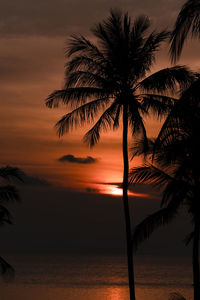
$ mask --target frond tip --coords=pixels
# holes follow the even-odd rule
[[[144,219],[141,223],[136,226],[133,235],[132,239],[133,243],[133,247],[136,252],[137,249],[139,244],[148,239],[149,239],[150,235],[158,228],[165,225],[169,224],[174,217],[175,217],[177,213],[176,210],[171,209],[170,205],[168,207],[160,209],[160,210],[150,215]]]
[[[185,41],[191,31],[193,37],[200,37],[200,4],[199,0],[187,0],[184,5],[183,5],[179,14],[176,21],[171,37],[171,44],[170,53],[172,62],[176,62],[176,60],[180,57]]]
[[[8,165],[9,166],[3,167],[1,167],[0,170],[0,177],[6,180],[9,180],[18,179],[18,180],[23,182],[23,174],[20,169],[13,167],[12,167]]]
[[[0,258],[0,271],[2,276],[7,279],[12,279],[14,276],[15,275],[15,271],[13,267],[5,260],[1,257]]]
[[[194,74],[185,66],[181,66],[177,65],[172,67],[163,69],[156,72],[151,75],[140,82],[140,88],[146,92],[155,92],[162,93],[167,91],[167,90],[173,93],[177,90],[177,85],[179,86],[181,90],[184,89],[188,88],[195,78]]]
[[[141,183],[152,184],[157,187],[164,187],[162,186],[174,180],[174,178],[173,178],[163,170],[160,169],[150,164],[143,167],[140,167],[131,169],[131,170],[129,174],[129,182],[130,184]]]
[[[78,125],[83,125],[86,123],[90,123],[94,118],[96,116],[100,109],[104,109],[108,102],[109,102],[109,98],[105,97],[107,98],[102,98],[94,100],[83,105],[75,109],[71,112],[65,115],[56,123],[55,127],[57,128],[57,132],[60,138],[64,133],[68,133],[69,130],[72,129]]]
[[[0,200],[2,204],[2,202],[15,201],[19,201],[20,199],[19,193],[17,189],[13,186],[11,185],[8,185],[4,186],[0,186]]]
[[[186,298],[185,298],[179,293],[171,293],[169,299],[170,300],[186,300]]]
[[[105,111],[101,116],[97,122],[95,124],[85,135],[83,141],[91,147],[92,147],[96,144],[97,144],[100,138],[100,133],[102,129],[105,131],[109,128],[111,127],[111,125],[115,126],[116,114],[117,111],[118,113],[118,103],[114,102],[105,110]]]

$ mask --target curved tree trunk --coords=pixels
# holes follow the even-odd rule
[[[199,300],[200,298],[200,281],[199,262],[199,244],[200,226],[200,222],[198,214],[197,216],[193,217],[195,218],[194,223],[194,229],[193,248],[193,277],[194,295],[194,300]]]
[[[127,248],[128,271],[129,284],[130,300],[135,300],[135,289],[134,278],[133,257],[132,241],[131,236],[131,226],[129,209],[128,198],[128,174],[129,170],[128,151],[128,116],[127,105],[124,105],[123,112],[123,160],[124,164],[123,183],[123,200],[125,219],[126,236]]]

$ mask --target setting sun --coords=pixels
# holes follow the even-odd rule
[[[117,195],[115,196],[122,195],[122,189],[120,188],[115,187],[111,187],[111,191],[110,191],[112,195]]]
[[[123,190],[118,185],[112,184],[97,184],[96,186],[99,191],[100,194],[106,194],[114,196],[122,196],[123,194]],[[134,197],[140,197],[145,198],[149,197],[149,195],[145,193],[135,193],[131,191],[128,191],[128,195]]]

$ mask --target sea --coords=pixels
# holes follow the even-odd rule
[[[14,266],[16,271],[15,278],[11,280],[5,279],[0,281],[0,300],[125,300],[129,298],[126,257],[121,255],[89,255],[55,254],[51,255],[43,254],[36,254],[32,255],[12,255],[5,257]],[[164,300],[173,299],[174,293],[179,293],[187,300],[192,300],[193,295],[192,288],[192,277],[191,258],[187,257],[166,257],[155,255],[139,255],[135,259],[136,300]]]

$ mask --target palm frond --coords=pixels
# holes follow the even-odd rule
[[[187,197],[190,196],[191,188],[192,188],[191,185],[186,182],[182,180],[177,179],[173,179],[175,180],[172,180],[168,183],[163,192],[162,200],[161,202],[161,206],[168,203],[174,199],[175,199],[178,201],[179,198],[182,202],[186,201]]]
[[[137,17],[133,23],[132,25],[132,29],[130,35],[130,46],[129,44],[130,49],[129,54],[130,58],[129,62],[130,76],[130,78],[133,85],[136,81],[137,83],[138,78],[143,77],[145,74],[145,64],[143,64],[144,60],[146,59],[145,55],[142,55],[142,51],[145,41],[145,34],[148,29],[149,29],[150,25],[150,21],[148,17],[144,15],[140,15],[142,16]]]
[[[5,185],[7,186],[0,186],[0,202],[3,203],[1,202],[15,201],[19,201],[20,199],[19,193],[17,189],[15,187],[10,185]]]
[[[129,50],[129,46],[131,31],[131,20],[128,13],[122,14],[121,10],[116,9],[114,10],[111,9],[109,18],[103,22],[96,25],[92,30],[95,35],[98,39],[105,55],[108,59],[112,66],[117,66],[119,71],[122,66],[122,60],[124,63],[124,55],[120,54],[127,54]],[[119,59],[121,55],[121,62]]]
[[[132,40],[131,46],[130,57],[131,58],[129,63],[130,67],[130,74],[131,74],[130,78],[133,85],[139,80],[140,80],[146,76],[146,73],[150,71],[150,69],[155,61],[155,56],[156,52],[159,48],[162,42],[167,38],[168,34],[166,31],[163,31],[158,33],[154,31],[146,38],[143,36],[137,37],[136,41]]]
[[[68,104],[69,100],[67,92],[64,88],[63,90],[56,90],[49,95],[45,101],[45,105],[50,108],[56,108],[58,107],[60,102],[63,102],[64,104]]]
[[[149,155],[152,155],[152,151],[153,153],[155,139],[150,139],[146,137],[142,137],[142,138],[135,140],[133,145],[134,146],[130,147],[131,159],[132,159],[136,156],[144,156],[144,158]]]
[[[141,135],[145,138],[146,138],[146,131],[143,120],[142,115],[140,112],[144,113],[144,109],[141,104],[141,103],[137,101],[137,97],[132,97],[132,101],[129,102],[128,107],[128,116],[129,124],[131,128],[131,132],[133,136],[142,134]],[[146,114],[146,111],[145,112]]]
[[[94,87],[99,88],[106,87],[108,84],[108,82],[104,77],[100,76],[100,74],[93,73],[89,71],[85,71],[79,70],[80,71],[76,71],[69,74],[66,80],[66,89],[76,87]]]
[[[177,18],[173,31],[172,30],[171,41],[170,53],[172,61],[173,62],[175,62],[180,56],[185,41],[190,31],[192,32],[192,36],[200,38],[200,4],[199,0],[187,0],[183,6],[182,7]]]
[[[95,124],[85,135],[83,141],[91,147],[93,147],[99,141],[100,137],[100,132],[102,129],[105,130],[113,124],[115,120],[116,111],[118,111],[118,104],[117,102],[113,102],[108,109],[106,109],[99,119]]]
[[[155,143],[154,152],[157,156],[156,160],[159,161],[157,162],[162,161],[162,156],[164,153],[164,156],[170,158],[171,156],[172,160],[174,156],[172,152],[176,150],[174,149],[180,149],[179,144],[178,146],[179,142],[182,132],[181,127],[177,126],[178,124],[176,123],[178,123],[176,119],[171,119],[169,114],[160,131],[156,139]],[[173,149],[173,151],[172,150],[170,154],[170,150],[171,150]],[[154,154],[153,157],[154,159]],[[160,156],[160,161],[159,159]]]
[[[22,177],[22,173],[20,169],[9,166],[5,166],[7,167],[1,167],[0,170],[0,177],[1,177],[6,180],[14,179],[18,179],[19,181],[23,181]]]
[[[1,226],[5,224],[5,223],[9,224],[12,224],[12,217],[10,213],[6,207],[2,205],[0,205],[0,224]]]
[[[109,102],[109,98],[100,98],[87,103],[75,109],[71,112],[65,115],[56,123],[55,127],[57,128],[57,132],[60,138],[64,133],[66,133],[75,126],[82,125],[86,123],[86,122],[90,122],[92,121],[99,111],[99,109],[103,109]]]
[[[194,237],[194,232],[193,231],[187,235],[184,239],[184,242],[185,246],[188,246],[193,239]]]
[[[75,57],[68,62],[67,62],[65,71],[66,77],[72,72],[82,69],[82,70],[87,69],[88,71],[88,69],[92,72],[101,73],[102,68],[104,70],[103,64],[98,62],[96,60],[86,56],[87,55],[81,55]]]
[[[123,30],[124,39],[124,41],[125,39],[128,43],[129,41],[131,26],[131,19],[127,11],[127,13],[124,14],[123,21],[123,25],[122,32]]]
[[[183,164],[184,159],[187,158],[188,151],[186,145],[187,145],[185,140],[181,140],[180,137],[176,131],[176,130],[168,132],[170,133],[162,137],[162,139],[158,143],[157,138],[154,144],[154,148],[152,152],[152,158],[155,164],[164,167],[175,165],[174,166],[176,170],[177,165]]]
[[[149,112],[149,110],[158,117],[162,117],[171,110],[175,103],[176,103],[177,99],[172,97],[154,94],[140,94],[139,96],[141,100],[141,104],[145,111]]]
[[[144,15],[141,15],[136,18],[132,26],[132,31],[131,33],[132,37],[132,41],[138,41],[138,39],[142,39],[141,38],[149,28],[151,23],[150,22],[149,17]]]
[[[132,124],[133,119],[130,116],[131,120],[132,134],[133,136],[137,135],[138,137],[138,135],[142,136],[143,141],[147,146],[147,138],[148,140],[146,130],[142,116],[139,114],[138,113],[138,117],[135,123],[134,121]]]
[[[92,97],[99,98],[104,96],[107,94],[106,91],[100,88],[92,87],[76,87],[74,88],[68,88],[61,90],[57,90],[50,94],[46,100],[46,106],[50,108],[53,108],[58,107],[59,103],[61,102],[66,105],[70,104],[72,108],[78,104],[82,104],[85,103],[88,99]]]
[[[194,81],[194,75],[187,67],[183,66],[173,66],[175,67],[167,68],[163,69],[153,74],[141,81],[138,87],[142,90],[149,92],[156,92],[160,93],[168,91],[174,93],[177,88],[177,84],[180,88],[180,89],[184,89],[188,88],[190,84]]]
[[[188,134],[191,133],[191,122],[192,120],[196,122],[198,120],[199,102],[200,79],[197,79],[192,82],[189,88],[185,90],[182,94],[180,99],[176,103],[170,112],[165,121],[160,131],[156,141],[155,147],[159,147],[163,144],[167,145],[168,144],[175,145],[175,142],[182,140],[184,141]]]
[[[10,279],[12,279],[14,277],[15,271],[13,267],[4,259],[1,256],[0,258],[0,267],[1,273],[5,278],[5,276]]]
[[[159,188],[162,187],[170,182],[174,180],[174,178],[169,174],[163,170],[160,169],[155,166],[149,164],[143,167],[133,168],[132,168],[129,174],[129,183],[132,184],[140,183],[153,184],[154,186]]]
[[[143,46],[140,54],[143,59],[144,72],[145,70],[149,72],[150,68],[155,61],[155,54],[157,50],[159,50],[160,47],[162,42],[164,42],[169,36],[169,32],[165,31],[158,32],[154,31],[147,37]]]
[[[70,57],[75,54],[79,55],[79,54],[83,55],[83,54],[93,59],[97,62],[98,61],[99,63],[103,62],[107,61],[106,60],[103,54],[97,46],[95,45],[89,40],[83,36],[81,34],[80,36],[72,35],[68,42],[68,46],[66,48],[66,52],[65,52],[67,57]]]
[[[182,92],[180,100],[181,100],[181,105],[183,105],[183,104],[188,106],[188,104],[194,106],[192,105],[196,105],[198,107],[200,100],[199,100],[200,82],[200,75],[199,73],[195,73],[194,75],[194,79],[191,83],[189,87]]]
[[[171,203],[165,208],[163,208],[147,217],[140,223],[136,226],[133,235],[132,239],[133,243],[134,251],[136,251],[139,245],[140,244],[144,241],[148,239],[153,232],[161,226],[163,226],[167,225],[175,218],[177,214],[177,210],[179,206],[179,203]]]
[[[120,10],[114,10],[116,11],[111,10],[108,19],[103,22],[98,24],[91,29],[94,34],[99,40],[102,46],[104,51],[111,50],[111,51],[116,49],[115,48],[116,42],[119,42],[119,37],[121,36],[122,32],[122,14]]]
[[[119,104],[118,105],[118,106],[116,110],[116,113],[114,118],[113,129],[117,129],[119,126],[119,120],[122,106]]]
[[[130,49],[129,45],[130,41],[130,18],[127,13],[122,15],[121,11],[111,11],[110,17],[102,23],[97,24],[93,30],[93,32],[98,38],[102,51],[108,62],[106,65],[109,77],[109,78],[113,78],[112,82],[113,86],[117,82],[122,82],[122,77],[126,77],[130,70],[129,55]]]

